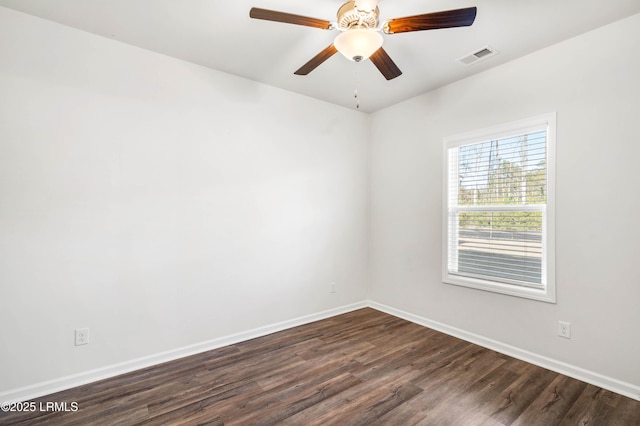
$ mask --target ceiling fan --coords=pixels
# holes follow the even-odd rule
[[[477,7],[472,7],[417,15],[400,18],[388,19],[380,24],[379,15],[378,0],[353,0],[345,2],[338,10],[336,22],[276,11],[253,7],[250,11],[250,18],[307,26],[327,30],[337,30],[341,32],[331,45],[324,49],[296,71],[295,75],[307,75],[338,51],[350,60],[358,62],[369,58],[388,81],[399,76],[403,73],[382,47],[383,39],[381,31],[388,35],[407,32],[467,26],[472,25],[476,17]]]

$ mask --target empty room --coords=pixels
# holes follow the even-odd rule
[[[507,0],[357,1],[0,0],[0,424],[482,425],[640,425],[640,4],[637,0],[516,2]]]

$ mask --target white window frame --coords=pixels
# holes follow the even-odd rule
[[[443,168],[442,231],[442,281],[445,283],[551,303],[556,303],[555,260],[555,177],[556,113],[550,113],[543,115],[444,138]],[[450,189],[449,149],[465,145],[512,137],[526,134],[535,131],[546,129],[547,133],[546,146],[547,158],[547,204],[540,210],[540,206],[517,205],[517,211],[529,210],[543,211],[542,256],[542,285],[537,287],[518,285],[449,273],[449,246],[456,237],[457,222],[454,218],[454,226],[449,228],[450,212],[457,207],[449,205],[450,196],[449,191],[457,191],[457,172],[453,180],[454,184]],[[491,210],[499,210],[503,207],[491,206]],[[514,208],[505,206],[506,211]]]

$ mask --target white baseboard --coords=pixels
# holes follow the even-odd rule
[[[27,401],[57,392],[119,375],[177,359],[234,344],[280,331],[367,307],[367,302],[363,301],[324,311],[230,335],[195,344],[116,364],[23,387],[0,393],[0,402],[14,402]]]
[[[230,335],[184,347],[88,371],[0,393],[0,401],[13,402],[26,401],[68,389],[162,363],[274,333],[280,331],[356,310],[365,307],[369,307],[464,340],[524,361],[600,387],[631,398],[640,401],[640,387],[531,352],[463,330],[407,312],[372,301],[367,300],[348,305]]]
[[[631,398],[640,401],[640,387],[635,385],[547,357],[537,354],[497,341],[429,319],[394,308],[372,301],[367,301],[367,306],[372,308],[409,321],[444,333],[478,345],[544,368],[594,385]]]

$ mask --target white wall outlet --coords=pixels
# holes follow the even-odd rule
[[[75,345],[77,346],[81,345],[85,345],[89,343],[89,328],[82,328],[80,329],[76,329],[75,332]]]
[[[569,339],[571,338],[571,324],[567,322],[559,321],[558,324],[558,336],[563,337]]]
[[[336,286],[335,282],[332,282],[330,285],[330,293],[336,293]]]

